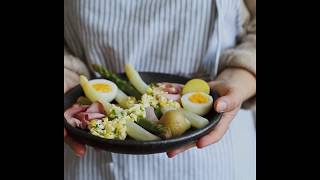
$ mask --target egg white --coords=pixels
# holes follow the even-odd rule
[[[191,92],[193,93],[188,93],[183,96],[182,95],[181,101],[182,105],[186,111],[192,112],[201,116],[203,116],[207,114],[213,107],[213,99],[210,95],[200,92]],[[189,98],[191,96],[194,94],[198,94],[199,93],[205,97],[209,98],[207,103],[195,103],[190,101]]]
[[[101,92],[97,91],[93,88],[92,88],[95,92],[96,93],[106,101],[108,102],[112,102],[116,97],[117,96],[118,88],[116,84],[108,80],[102,79],[95,79],[97,80],[93,80],[89,81],[89,84],[93,87],[94,84],[105,84],[110,86],[111,87],[111,91],[109,92]]]

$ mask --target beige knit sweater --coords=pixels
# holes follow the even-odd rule
[[[220,61],[219,70],[220,72],[226,68],[232,67],[245,69],[250,72],[256,77],[256,0],[242,0],[242,16],[241,18],[243,26],[243,33],[237,46],[222,53]],[[87,68],[83,62],[69,53],[65,45],[64,48],[64,76],[65,90],[78,84],[79,79],[79,75],[84,75],[89,76],[89,72]],[[244,103],[243,107],[246,109],[255,109],[256,105],[256,97],[253,98]]]

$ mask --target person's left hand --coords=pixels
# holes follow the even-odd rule
[[[171,151],[167,153],[168,157],[171,158],[178,154],[190,149],[194,147],[203,148],[215,143],[222,139],[225,134],[229,128],[231,122],[234,118],[240,109],[244,101],[255,95],[256,91],[256,80],[254,76],[248,72],[244,70],[238,69],[225,69],[218,77],[216,81],[209,82],[211,89],[219,93],[221,97],[217,99],[214,105],[214,109],[219,113],[223,113],[223,117],[212,132],[198,140],[195,144],[191,144],[182,148]]]

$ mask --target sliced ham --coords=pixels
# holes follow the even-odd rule
[[[99,103],[93,103],[91,106],[75,104],[64,113],[65,118],[69,124],[73,126],[74,127],[78,127],[84,129],[87,127],[88,121],[95,119],[100,119],[105,117],[104,110],[103,106]]]
[[[176,83],[168,83],[164,82],[166,83],[161,83],[157,84],[162,88],[162,90],[170,94],[181,94],[182,90],[184,86],[184,85]]]
[[[155,111],[153,107],[147,107],[145,108],[146,114],[146,118],[147,120],[156,122],[159,121],[155,113]]]
[[[86,111],[88,113],[98,113],[103,114],[105,113],[104,108],[102,104],[98,102],[96,102],[92,104]]]
[[[66,111],[65,110],[64,116],[68,123],[74,127],[80,127],[81,125],[81,121],[78,119],[74,118],[75,115],[86,110],[89,107],[87,106],[82,106],[78,104],[76,104],[74,105]]]
[[[163,91],[168,93],[163,95],[163,96],[170,100],[171,100],[175,101],[180,102],[182,90],[183,90],[184,85],[175,83],[169,83],[166,82],[162,83],[158,83],[158,85],[162,90]]]
[[[95,119],[100,119],[105,117],[105,115],[104,114],[96,113],[81,112],[77,114],[76,113],[75,118],[76,118],[82,122],[87,121],[89,121]]]

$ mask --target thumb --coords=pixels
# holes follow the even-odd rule
[[[237,94],[234,90],[230,90],[227,94],[217,99],[217,100],[214,105],[215,110],[220,113],[233,111],[234,109],[238,108],[241,104],[241,96]]]

